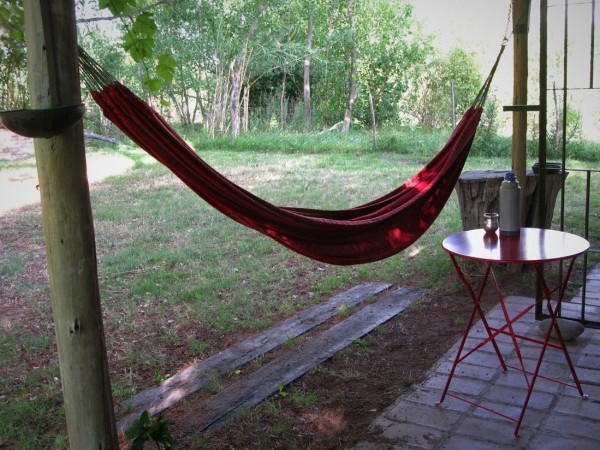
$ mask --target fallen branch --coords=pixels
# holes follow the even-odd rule
[[[342,125],[343,125],[343,121],[340,121],[332,126],[328,129],[324,130],[318,134],[321,134],[334,131],[338,131],[340,130]]]
[[[87,132],[84,132],[84,138],[86,139],[90,139],[102,141],[110,143],[114,145],[117,145],[118,143],[115,139],[96,134]]]

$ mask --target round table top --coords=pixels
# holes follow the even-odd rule
[[[442,243],[443,248],[450,254],[467,259],[488,262],[511,263],[523,263],[555,261],[574,257],[583,253],[589,248],[590,244],[585,238],[569,233],[555,230],[532,228],[521,228],[520,236],[499,236],[499,231],[493,234],[486,234],[485,230],[478,229],[461,232],[447,237]]]

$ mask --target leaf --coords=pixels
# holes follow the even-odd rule
[[[155,35],[157,28],[156,24],[151,14],[153,13],[145,12],[136,17],[132,27],[132,31],[134,34],[148,37],[152,37]]]
[[[123,47],[131,56],[135,62],[139,62],[147,58],[151,57],[154,45],[154,40],[151,38],[141,38],[127,33],[124,37]]]
[[[100,9],[108,9],[113,15],[117,16],[117,15],[129,13],[131,9],[137,7],[137,0],[99,0],[98,4]]]
[[[130,448],[130,450],[143,450],[145,441],[139,440],[135,440],[132,444]]]
[[[147,86],[150,91],[154,93],[159,92],[160,90],[164,85],[164,81],[159,78],[154,78],[148,75],[145,75],[142,81],[145,86]]]
[[[147,439],[145,436],[147,427],[148,428],[150,421],[149,413],[146,411],[144,411],[137,420],[134,421],[129,428],[125,431],[125,435],[127,439],[136,439],[134,440],[143,439]]]
[[[150,423],[150,418],[149,414],[147,410],[144,410],[139,419],[141,424],[146,425]]]
[[[0,19],[2,19],[4,21],[8,21],[10,16],[10,14],[9,10],[5,7],[1,6],[0,9]]]
[[[10,37],[16,41],[20,42],[24,42],[25,40],[24,34],[22,30],[15,30],[10,33]]]
[[[165,53],[159,56],[157,65],[156,70],[157,75],[164,79],[165,81],[170,83],[173,79],[175,70],[176,69],[177,61],[170,55]]]

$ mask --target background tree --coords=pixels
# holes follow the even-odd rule
[[[27,83],[25,42],[23,31],[24,14],[21,0],[4,0],[0,6],[0,109],[14,109],[25,108],[29,103]]]
[[[264,2],[260,0],[246,32],[243,36],[241,47],[238,54],[233,59],[230,66],[231,88],[230,112],[231,130],[230,136],[232,141],[236,138],[239,132],[240,124],[240,109],[239,104],[240,100],[241,88],[245,74],[245,70],[247,63],[248,48],[250,42],[253,38],[257,28],[259,19],[264,8]]]
[[[353,107],[357,94],[358,87],[357,78],[357,62],[358,55],[355,19],[355,0],[346,0],[347,19],[348,27],[348,48],[347,52],[348,56],[348,87],[347,100],[343,122],[341,130],[345,132],[348,132],[350,128],[350,123],[352,119]]]
[[[483,82],[483,78],[478,69],[474,56],[461,49],[453,49],[450,53],[441,58],[434,58],[427,66],[420,78],[416,80],[405,100],[404,107],[404,112],[411,116],[420,126],[439,128],[450,125],[452,116],[451,105],[451,85],[454,84],[455,94],[454,99],[455,109],[459,116],[466,111],[473,101]]]
[[[115,76],[143,95],[147,86],[147,98],[163,115],[184,125],[202,124],[208,136],[223,136],[227,131],[233,140],[241,130],[270,128],[303,130],[313,128],[312,124],[327,128],[343,120],[348,129],[351,122],[364,126],[376,123],[395,123],[402,114],[415,118],[420,123],[438,126],[442,122],[430,112],[440,104],[438,87],[447,80],[456,79],[459,100],[462,86],[471,83],[460,78],[458,54],[452,56],[452,62],[434,59],[430,40],[419,33],[409,3],[384,0],[349,0],[342,2],[331,0],[290,0],[286,1],[238,0],[223,2],[184,0],[176,2],[137,0],[98,0],[101,6],[111,6],[118,19],[110,32],[102,33],[102,27],[92,28],[83,17],[81,27],[84,46],[90,46],[92,55]],[[122,46],[114,46],[115,28],[122,37]],[[142,48],[129,36],[133,28]],[[448,76],[446,64],[453,68]],[[434,60],[429,66],[424,65],[426,60]],[[145,55],[135,64],[135,57]]]
[[[312,126],[311,96],[310,89],[310,72],[312,47],[313,31],[313,5],[311,0],[307,0],[307,16],[306,53],[304,62],[303,85],[304,115],[304,131],[310,131]]]
[[[358,14],[361,18],[357,30],[359,46],[358,75],[360,91],[370,94],[373,100],[373,112],[368,102],[368,95],[360,95],[355,106],[355,116],[362,123],[369,123],[373,116],[381,123],[399,120],[399,103],[408,90],[410,81],[418,78],[425,64],[426,60],[433,52],[429,39],[416,32],[411,5],[393,4],[385,0],[372,0],[374,1],[361,3],[361,8]]]

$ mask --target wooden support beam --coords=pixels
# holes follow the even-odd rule
[[[34,139],[35,152],[41,196],[42,216],[46,245],[51,298],[70,448],[75,449],[117,449],[118,445],[105,345],[98,283],[94,233],[87,176],[82,122],[54,137]],[[72,105],[81,103],[74,0],[24,0],[25,26],[31,107],[37,109]]]
[[[513,0],[513,47],[514,51],[513,64],[513,105],[527,105],[528,61],[528,41],[530,0]],[[526,172],[527,111],[513,110],[512,162],[512,169],[516,174],[521,187],[521,223],[524,223],[525,212]]]
[[[514,111],[523,112],[536,112],[540,110],[540,106],[538,105],[506,105],[504,106],[503,107],[503,111],[508,112],[516,112]]]

